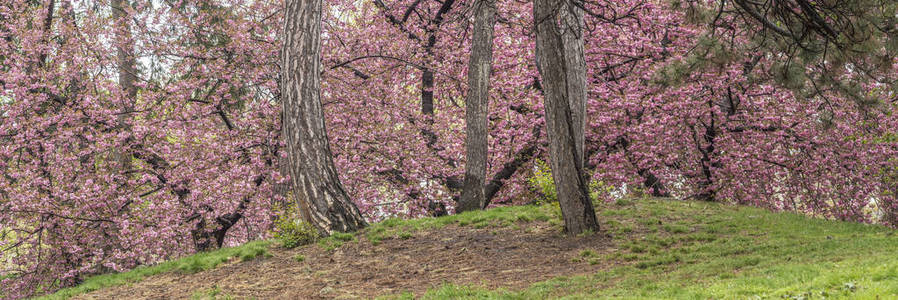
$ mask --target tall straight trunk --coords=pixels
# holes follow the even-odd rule
[[[579,163],[584,166],[585,159],[585,124],[587,97],[587,78],[584,47],[585,42],[583,32],[584,25],[583,10],[572,5],[570,1],[581,1],[579,0],[565,0],[566,5],[560,11],[562,25],[567,25],[561,27],[566,71],[568,96],[571,113],[574,140],[579,159],[584,160]]]
[[[426,144],[429,148],[433,149],[436,145],[438,138],[436,134],[433,130],[434,106],[434,74],[432,70],[426,67],[422,72],[421,103],[421,114],[425,117],[423,134],[426,139]]]
[[[322,234],[328,235],[337,231],[344,232],[355,231],[367,225],[357,207],[349,198],[338,177],[329,145],[320,98],[320,40],[322,0],[286,0],[283,46],[281,53],[281,73],[280,92],[282,97],[284,137],[286,142],[289,166],[294,196],[300,210],[305,210],[306,221],[317,227]]]
[[[575,11],[579,8],[564,0],[534,0],[534,18],[536,33],[536,50],[538,66],[544,88],[547,131],[549,142],[549,152],[553,177],[565,225],[565,231],[569,234],[578,234],[588,230],[597,231],[599,227],[593,206],[589,196],[584,166],[582,140],[584,128],[582,124],[585,113],[585,106],[573,98],[585,93],[585,68],[576,67],[584,61],[582,43],[570,45],[578,40],[582,41],[582,37],[565,37],[566,34],[576,34],[581,31],[582,15]]]
[[[110,5],[112,12],[113,27],[115,39],[118,79],[119,85],[122,91],[121,103],[115,103],[120,106],[117,120],[120,125],[120,129],[124,131],[130,131],[128,116],[133,109],[135,100],[137,93],[137,89],[135,85],[136,77],[135,59],[133,53],[133,44],[131,40],[131,35],[129,21],[129,15],[124,9],[129,6],[126,0],[110,0]],[[117,162],[119,170],[124,172],[131,168],[131,155],[120,149],[116,149],[112,154],[113,160]]]
[[[422,71],[421,106],[421,114],[428,116],[432,116],[434,112],[434,104],[433,99],[434,95],[433,91],[434,85],[434,75],[432,69],[426,68]]]
[[[489,82],[492,65],[492,54],[496,8],[493,0],[478,0],[475,5],[475,19],[471,54],[468,67],[468,80],[469,90],[466,102],[466,134],[465,147],[466,155],[465,176],[463,190],[457,208],[458,212],[482,209],[486,203],[484,190],[487,164],[488,140],[488,116]]]
[[[421,112],[427,119],[427,126],[426,133],[428,140],[428,147],[433,148],[437,140],[437,137],[431,128],[433,120],[434,108],[434,88],[435,82],[433,70],[429,67],[425,66],[422,70],[421,103]],[[446,0],[441,5],[434,17],[425,28],[427,41],[423,48],[429,58],[434,58],[434,47],[436,46],[438,30],[444,19],[444,15],[450,11],[455,0]]]
[[[433,128],[434,118],[434,91],[435,81],[433,68],[426,66],[422,69],[421,96],[421,113],[425,117],[424,128],[422,132],[426,140],[426,147],[437,152],[439,151],[437,144],[439,138]],[[450,11],[455,0],[444,0],[434,17],[425,28],[427,42],[424,46],[424,50],[428,58],[434,59],[434,49],[436,46],[438,30],[444,19],[444,15]],[[437,216],[446,214],[444,203],[432,200],[428,200],[427,206],[431,215]],[[450,161],[449,164],[454,168],[454,162]]]

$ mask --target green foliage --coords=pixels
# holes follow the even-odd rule
[[[527,180],[529,186],[531,190],[540,196],[539,201],[534,202],[537,204],[550,203],[557,202],[557,193],[550,166],[542,160],[536,159],[535,161],[536,169],[533,173]],[[593,200],[597,200],[600,194],[610,192],[612,187],[605,185],[602,181],[589,181],[588,189],[590,193],[590,198]]]
[[[674,87],[682,85],[692,74],[697,73],[709,68],[724,66],[737,60],[740,56],[719,39],[713,36],[704,35],[700,37],[694,50],[684,57],[672,59],[670,63],[658,69],[653,76],[650,84],[665,87]],[[708,17],[708,11],[695,11],[700,14],[695,15],[698,22]]]
[[[299,262],[304,262],[306,258],[305,255],[299,254],[298,254],[293,257],[294,261]]]
[[[805,85],[807,77],[803,65],[793,62],[786,62],[782,63],[777,63],[772,66],[771,71],[771,75],[773,75],[775,80],[787,88],[796,91],[802,89]]]
[[[557,201],[557,194],[556,189],[550,168],[546,162],[536,159],[535,162],[536,169],[531,177],[527,179],[528,183],[532,190],[536,192],[540,197],[541,202],[545,203]]]
[[[295,204],[292,204],[287,207],[278,210],[278,216],[274,223],[274,238],[279,241],[282,247],[289,248],[294,248],[300,246],[311,244],[318,240],[320,236],[319,231],[312,225],[299,219]]]

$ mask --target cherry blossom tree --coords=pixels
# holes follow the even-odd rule
[[[79,283],[86,275],[108,270],[122,270],[180,255],[240,243],[266,235],[271,217],[272,185],[282,180],[275,167],[281,153],[276,95],[276,64],[266,58],[276,56],[278,14],[269,2],[237,2],[227,5],[176,3],[120,5],[114,11],[108,2],[94,3],[63,1],[9,1],[0,5],[3,20],[0,43],[2,98],[0,199],[0,249],[4,266],[3,295],[17,297]],[[123,71],[120,55],[136,62],[132,71]]]

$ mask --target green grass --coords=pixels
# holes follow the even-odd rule
[[[373,244],[378,244],[381,240],[390,238],[403,239],[413,238],[415,232],[436,229],[451,224],[481,228],[486,227],[509,227],[521,222],[544,221],[560,217],[557,204],[540,206],[531,206],[506,207],[483,211],[478,211],[437,218],[427,218],[408,220],[390,219],[374,224],[357,234],[363,234]],[[104,288],[138,282],[149,276],[172,271],[192,273],[213,268],[223,262],[233,259],[248,261],[260,256],[268,257],[267,248],[274,244],[270,241],[258,241],[237,247],[220,249],[212,252],[202,253],[152,266],[137,268],[128,272],[101,275],[88,278],[85,282],[75,287],[64,289],[40,299],[63,299]],[[316,244],[324,250],[331,251],[342,247],[345,243],[358,241],[354,233],[336,233],[328,237],[319,239]],[[303,256],[293,258],[298,262],[306,260]]]
[[[194,292],[190,299],[195,300],[216,300],[220,299],[225,300],[231,300],[236,298],[226,294],[222,294],[221,290],[218,286],[214,286],[207,290]]]
[[[317,244],[327,251],[331,251],[341,247],[346,242],[351,242],[356,240],[354,233],[346,233],[336,232],[328,237],[320,239]]]
[[[609,253],[600,249],[585,249],[566,259],[587,265],[606,265],[600,272],[581,276],[560,277],[534,284],[522,290],[489,289],[476,285],[443,284],[426,292],[423,299],[539,299],[552,298],[575,299],[815,299],[898,299],[898,238],[893,230],[879,226],[823,220],[790,213],[774,213],[761,209],[712,203],[658,199],[628,199],[598,206],[603,232],[612,234],[614,251]],[[317,241],[326,250],[336,249],[349,242],[369,242],[375,245],[386,239],[414,239],[420,233],[450,225],[467,226],[474,228],[516,228],[530,233],[532,221],[545,221],[562,230],[557,203],[538,206],[506,207],[443,217],[410,220],[390,219],[374,224],[357,234],[339,234]],[[268,243],[258,242],[239,247],[219,250],[124,273],[92,277],[80,286],[55,293],[51,298],[62,298],[113,285],[127,284],[151,275],[170,271],[193,272],[211,267],[235,257],[242,260],[244,254],[259,256],[257,248],[267,249]],[[414,294],[407,293],[383,297],[387,299],[411,299]]]
[[[554,221],[560,232],[560,214],[557,203],[538,206],[532,205],[509,207],[501,207],[483,211],[475,211],[436,218],[425,218],[409,220],[395,219],[388,219],[378,223],[371,224],[371,226],[362,232],[368,240],[375,244],[385,239],[406,239],[413,238],[415,232],[437,229],[452,224],[477,228],[518,228],[527,223],[535,221]]]
[[[128,272],[108,274],[91,277],[78,286],[57,291],[56,293],[42,297],[37,299],[66,299],[81,294],[109,287],[127,284],[140,281],[147,277],[166,272],[180,272],[190,274],[214,268],[233,259],[238,259],[245,262],[260,257],[269,257],[268,248],[272,244],[268,241],[255,241],[236,247],[220,249],[212,252],[201,253],[152,266],[140,267]]]
[[[535,284],[523,290],[491,290],[474,285],[466,286],[447,284],[427,291],[423,299],[539,299],[552,298],[575,299],[895,299],[898,295],[898,238],[891,229],[879,226],[816,219],[792,213],[774,213],[760,209],[711,203],[648,199],[641,199],[614,205],[600,205],[606,230],[631,227],[634,232],[631,236],[614,233],[618,252],[599,258],[615,266],[590,275],[557,278]],[[585,250],[573,260],[594,263],[594,252]],[[411,298],[409,293],[384,298],[402,299]]]

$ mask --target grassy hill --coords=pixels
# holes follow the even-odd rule
[[[898,238],[890,228],[817,219],[790,213],[773,213],[760,209],[711,203],[657,199],[630,199],[597,206],[603,232],[569,238],[560,234],[561,226],[557,205],[509,207],[438,218],[384,221],[356,234],[337,235],[308,246],[285,250],[273,242],[258,242],[194,256],[128,272],[94,277],[77,287],[60,291],[47,298],[160,298],[230,299],[287,297],[308,299],[359,298],[405,299],[410,298],[442,299],[473,298],[481,299],[608,298],[637,299],[839,299],[898,299]]]

